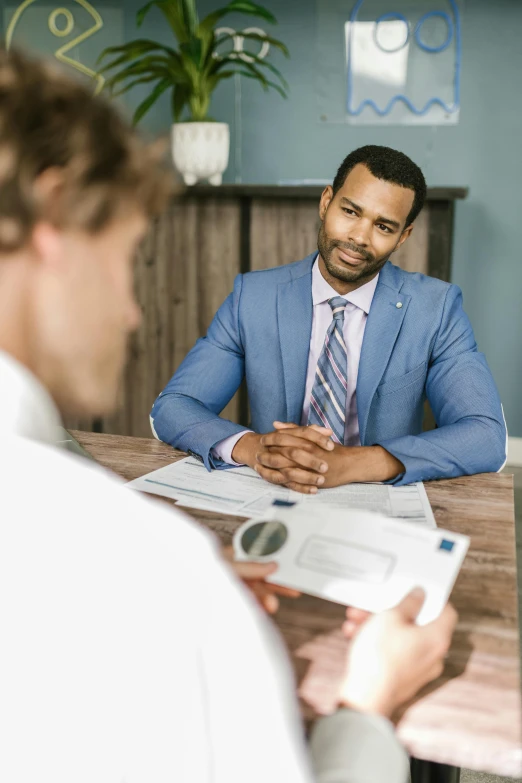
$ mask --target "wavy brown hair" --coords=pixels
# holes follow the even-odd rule
[[[0,48],[0,253],[15,252],[27,243],[37,221],[47,220],[60,227],[78,229],[93,233],[100,231],[116,216],[136,206],[151,218],[161,211],[172,188],[171,179],[162,163],[158,144],[145,144],[105,99],[93,95],[89,88],[65,75],[54,66],[16,51]],[[41,198],[36,186],[39,176],[51,169],[59,172],[60,187],[50,200]]]

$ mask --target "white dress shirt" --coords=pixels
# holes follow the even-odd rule
[[[127,489],[123,483],[97,466],[51,445],[61,425],[58,412],[47,392],[27,370],[0,351],[0,643],[0,780],[12,783],[190,783],[284,783],[311,783],[311,774],[301,732],[288,662],[277,635],[249,594],[222,563],[213,537],[181,512],[161,505]],[[319,722],[313,745],[314,765],[318,781],[403,781],[408,764],[388,722],[344,710]],[[353,759],[348,734],[358,751]],[[41,442],[30,439],[34,432]]]
[[[369,282],[352,292],[342,296],[348,303],[345,309],[343,335],[347,351],[347,394],[345,432],[345,445],[354,446],[360,445],[356,395],[357,378],[361,352],[366,324],[378,281],[378,275]],[[327,331],[333,319],[333,315],[328,300],[340,296],[323,277],[316,257],[312,270],[312,291],[313,309],[312,326],[304,400],[301,421],[301,425],[307,425],[310,400],[318,361],[324,346]],[[249,429],[221,441],[212,449],[216,456],[233,465],[237,464],[232,458],[232,451],[239,440]]]
[[[14,434],[32,439],[40,442],[53,444],[62,439],[63,435],[59,413],[53,400],[49,393],[26,367],[14,359],[9,354],[0,351],[0,445],[4,437]]]
[[[274,780],[307,782],[311,780],[287,659],[273,629],[245,590],[222,563],[213,537],[178,510],[165,508],[130,490],[99,467],[54,447],[29,440],[31,427],[47,443],[60,428],[59,414],[47,392],[29,372],[5,354],[0,354],[0,464],[2,489],[0,497],[0,733],[2,737],[0,780],[22,783],[39,780],[46,783],[167,783],[227,783]]]

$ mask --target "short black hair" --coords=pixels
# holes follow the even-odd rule
[[[348,175],[356,165],[361,164],[365,165],[372,175],[380,179],[414,191],[415,195],[412,207],[406,221],[405,227],[412,224],[420,212],[425,203],[427,188],[424,176],[420,168],[405,154],[389,147],[374,145],[366,145],[351,152],[344,160],[340,166],[333,182],[333,190],[334,196],[343,185]]]

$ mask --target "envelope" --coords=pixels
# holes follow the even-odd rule
[[[377,612],[393,607],[414,587],[423,587],[427,597],[416,622],[423,625],[438,617],[447,602],[469,546],[469,537],[439,529],[433,530],[407,521],[394,519],[363,511],[339,511],[328,509],[308,511],[302,507],[280,508],[265,517],[247,521],[236,530],[233,542],[236,560],[276,561],[279,569],[267,581],[293,588],[332,601],[373,612]]]

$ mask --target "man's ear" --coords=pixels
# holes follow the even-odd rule
[[[324,220],[325,215],[329,205],[334,197],[333,190],[332,186],[328,185],[324,190],[320,199],[319,212],[320,219]]]
[[[62,231],[57,227],[59,214],[63,204],[63,179],[62,172],[57,168],[50,168],[43,172],[34,183],[34,192],[35,198],[39,205],[41,218],[36,224],[32,233],[31,241],[36,261],[56,267],[63,257],[62,249],[63,237]]]

